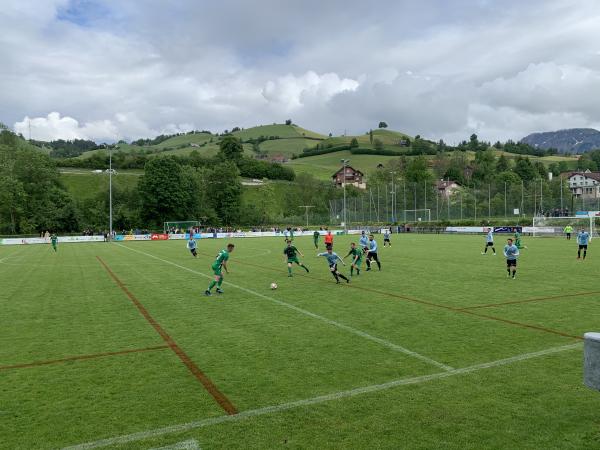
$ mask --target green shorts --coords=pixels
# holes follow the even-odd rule
[[[214,275],[218,276],[222,276],[222,266],[218,266],[212,265],[211,267],[213,271]]]
[[[299,265],[300,263],[297,257],[292,257],[294,258],[288,258],[287,262],[288,264],[295,263]]]

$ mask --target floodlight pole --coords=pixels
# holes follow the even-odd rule
[[[305,208],[306,220],[306,226],[308,229],[309,223],[308,214],[309,208],[313,208],[315,206],[309,205],[302,205],[298,207],[301,208]]]
[[[112,148],[109,147],[109,240],[112,240],[113,232],[113,218],[112,195]]]
[[[344,228],[344,232],[347,232],[347,222],[346,201],[346,168],[349,161],[348,159],[341,159],[341,161],[343,165],[343,212]]]
[[[391,179],[391,183],[392,207],[392,218],[391,222],[393,223],[396,221],[395,218],[395,198],[396,194],[395,193],[394,180],[396,173],[396,171],[390,171],[391,176],[392,175]]]

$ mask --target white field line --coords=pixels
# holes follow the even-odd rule
[[[441,372],[433,374],[396,380],[380,384],[366,386],[281,404],[243,411],[235,415],[227,415],[150,430],[95,441],[64,448],[63,450],[82,450],[122,444],[153,438],[168,434],[179,433],[218,424],[240,421],[249,418],[327,402],[390,389],[401,386],[412,385],[474,372],[485,369],[498,367],[574,349],[583,348],[581,343],[567,345],[519,355],[503,359],[452,370],[448,372]]]
[[[15,251],[11,254],[7,255],[0,259],[0,263],[2,263],[8,259],[15,257],[17,255],[23,251],[22,247],[21,249],[20,247],[19,249]],[[4,263],[7,264],[9,263]]]
[[[191,439],[174,444],[163,447],[150,449],[151,450],[201,450],[197,440]]]
[[[453,371],[452,367],[439,362],[401,346],[341,323],[298,307],[289,303],[265,295],[256,291],[225,281],[226,284],[250,294],[265,299],[282,306],[286,307],[302,314],[324,322],[328,324],[344,330],[368,340],[375,342],[383,346],[410,356],[447,371]],[[212,280],[212,276],[200,272],[142,251],[130,248],[121,244],[114,244],[129,250],[158,260],[181,269],[197,274]]]

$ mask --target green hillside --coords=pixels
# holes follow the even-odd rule
[[[82,199],[93,197],[99,193],[107,190],[109,186],[109,176],[105,173],[95,173],[92,171],[84,169],[61,169],[61,174],[60,178],[65,187],[72,193],[75,198]],[[113,187],[126,189],[131,188],[136,186],[140,177],[144,171],[118,171],[117,175],[113,175]]]
[[[277,136],[281,138],[303,138],[326,139],[324,135],[293,125],[277,124],[271,125],[263,125],[250,128],[234,132],[233,135],[243,140],[259,138],[261,136]]]
[[[293,168],[296,173],[309,173],[318,178],[324,180],[331,180],[332,175],[341,168],[341,159],[348,159],[350,166],[362,172],[366,175],[370,172],[376,169],[378,164],[385,164],[391,160],[399,158],[394,156],[368,155],[353,155],[347,150],[338,152],[297,159],[289,162],[288,165]]]

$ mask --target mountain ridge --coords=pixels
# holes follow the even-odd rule
[[[520,142],[530,145],[534,147],[544,149],[555,148],[561,153],[578,154],[585,153],[592,150],[600,149],[600,131],[592,128],[570,128],[547,132],[538,132],[530,134],[521,139]]]

